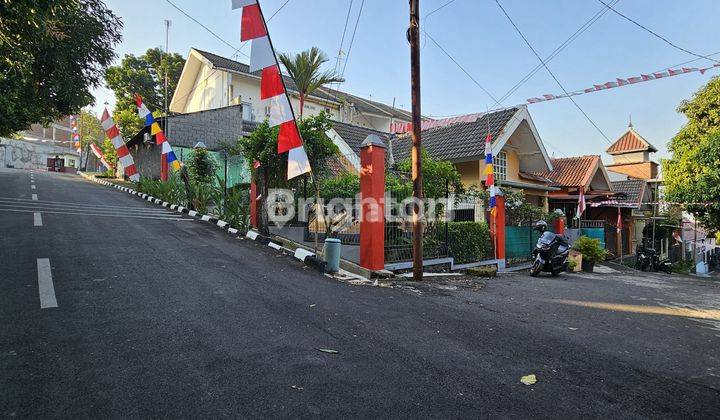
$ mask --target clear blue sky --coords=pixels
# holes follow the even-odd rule
[[[457,0],[421,22],[421,26],[451,54],[473,77],[496,97],[500,97],[539,62],[513,29],[493,0]],[[671,47],[611,12],[607,13],[549,63],[549,67],[569,91],[612,80],[658,70],[696,58]],[[347,65],[343,90],[390,104],[395,97],[398,106],[409,109],[409,49],[405,37],[408,19],[408,2],[404,0],[366,0]],[[665,145],[684,123],[684,118],[675,111],[678,104],[720,72],[716,70],[702,75],[695,73],[576,97],[577,102],[607,135],[613,141],[625,131],[630,113],[637,131],[662,151],[659,157],[666,156]],[[141,54],[148,48],[165,45],[163,19],[171,19],[170,50],[186,56],[192,46],[230,57],[235,51],[176,10],[164,0],[107,0],[107,4],[124,22],[123,41],[117,48],[119,58],[128,53]],[[715,0],[620,0],[615,8],[685,48],[703,55],[720,51],[720,34],[717,30],[720,3]],[[268,25],[276,50],[293,53],[316,45],[328,53],[334,66],[350,0],[291,0]],[[440,116],[481,112],[495,103],[430,41],[425,38],[422,51],[422,110],[424,115]],[[545,57],[604,6],[595,0],[501,0],[502,4],[541,56]],[[602,154],[609,144],[567,99],[528,106],[549,153],[559,157],[586,154]],[[235,47],[239,47],[240,12],[230,10],[230,0],[172,0]],[[543,68],[502,105],[521,104],[529,97],[562,91]],[[344,47],[346,51],[362,0],[354,0]],[[272,15],[286,0],[260,0],[266,16]],[[448,0],[420,0],[422,16],[444,4]],[[101,88],[96,91],[98,110],[106,100],[113,104],[112,92]],[[706,59],[691,63],[696,66],[709,64]],[[249,54],[249,44],[242,51]]]

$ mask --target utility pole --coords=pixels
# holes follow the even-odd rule
[[[415,202],[413,208],[413,281],[423,281],[423,224],[420,218],[420,214],[423,196],[422,183],[421,140],[421,101],[420,78],[420,44],[419,35],[420,23],[419,0],[409,0],[410,10],[410,20],[407,35],[411,52],[411,90],[412,112],[412,167],[413,197]]]

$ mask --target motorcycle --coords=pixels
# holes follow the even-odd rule
[[[635,268],[641,271],[651,271],[656,272],[661,271],[671,275],[672,272],[672,264],[669,259],[666,258],[661,260],[655,249],[638,246],[636,252]]]
[[[542,233],[536,244],[536,246],[532,253],[533,257],[533,262],[530,271],[530,276],[535,277],[542,271],[549,272],[554,276],[558,276],[562,271],[566,271],[568,266],[567,260],[570,249],[569,245],[563,236],[546,231],[548,225],[541,220],[534,228]]]

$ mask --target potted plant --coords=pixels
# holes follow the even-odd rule
[[[581,267],[583,272],[593,272],[594,266],[596,262],[604,260],[607,252],[600,245],[599,239],[595,239],[586,236],[582,236],[577,239],[573,245],[573,249],[581,253],[582,257]]]

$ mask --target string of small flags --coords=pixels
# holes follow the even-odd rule
[[[528,98],[527,102],[531,104],[580,95],[640,83],[671,77],[683,74],[698,72],[702,74],[709,70],[720,67],[720,62],[711,66],[703,68],[691,67],[683,67],[679,69],[669,69],[665,71],[655,72],[627,78],[618,78],[614,81],[610,81],[602,84],[595,84],[591,87],[570,92],[566,94],[544,94],[540,97]]]
[[[124,169],[126,175],[133,181],[137,182],[140,178],[132,157],[120,134],[119,130],[106,108],[105,108],[101,118],[101,122],[103,129],[117,151],[118,158]]]
[[[257,0],[232,0],[232,10],[242,8],[241,29],[241,42],[252,40],[251,49],[249,71],[253,72],[261,70],[261,84],[260,99],[266,102],[270,109],[269,120],[269,127],[279,126],[278,142],[278,155],[288,151],[287,180],[291,179],[300,175],[311,172],[311,168],[295,118],[280,69],[260,6]]]
[[[70,115],[70,119],[72,131],[72,135],[74,147],[76,148],[78,153],[82,152],[81,151],[81,147],[80,138],[78,131],[77,123],[77,119],[74,115]]]
[[[158,123],[154,121],[152,114],[144,104],[140,95],[135,93],[135,100],[140,118],[143,119],[145,127],[150,127],[150,134],[155,136],[156,144],[162,147],[160,154],[167,155],[167,163],[175,170],[179,170],[182,166],[180,161],[177,158],[163,131],[160,127]]]

